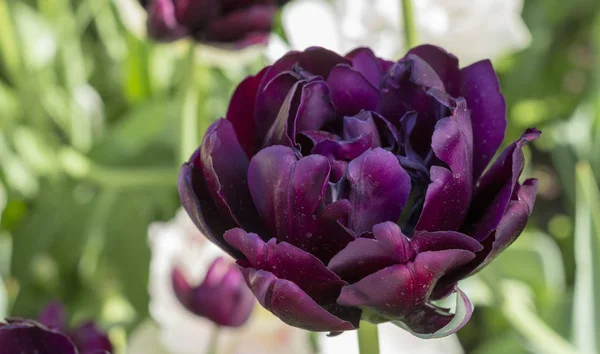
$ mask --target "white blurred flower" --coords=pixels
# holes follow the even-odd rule
[[[345,53],[359,46],[368,46],[378,55],[387,59],[393,59],[403,55],[406,49],[401,29],[402,21],[401,17],[400,0],[333,0],[329,2],[320,0],[296,0],[284,7],[282,14],[282,23],[292,48],[302,50],[310,46],[323,46],[339,53]],[[496,58],[505,53],[522,49],[528,46],[531,40],[530,34],[521,17],[523,0],[413,0],[416,25],[420,43],[427,43],[441,46],[458,57],[464,65],[486,58]],[[272,60],[276,60],[288,49],[279,38],[273,36],[267,55]]]
[[[154,321],[147,321],[141,324],[132,335],[129,342],[128,354],[203,354],[207,352],[215,325],[209,320],[195,316],[186,310],[178,301],[173,291],[171,283],[171,271],[174,266],[180,266],[189,277],[190,281],[200,281],[215,257],[222,256],[230,260],[232,259],[204,237],[196,228],[186,213],[182,209],[171,222],[164,223],[156,222],[149,226],[149,240],[152,251],[152,258],[150,268],[150,313]],[[287,325],[257,304],[248,323],[239,329],[221,328],[218,338],[218,354],[312,354],[313,350],[307,332]],[[380,354],[432,354],[436,353],[459,354],[464,353],[456,336],[433,340],[425,340],[417,338],[392,324],[379,325],[380,331]],[[351,331],[335,337],[326,337],[326,333],[318,333],[318,343],[321,354],[358,354],[357,336],[356,331]]]

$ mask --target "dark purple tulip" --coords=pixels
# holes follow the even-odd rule
[[[156,40],[163,41],[172,41],[189,36],[200,42],[208,43],[230,47],[239,48],[266,42],[271,31],[273,19],[279,7],[285,4],[289,0],[140,0],[141,4],[145,7],[148,13],[147,27],[149,35]]]
[[[202,283],[195,287],[191,286],[180,269],[175,268],[172,273],[172,283],[175,294],[184,307],[196,315],[207,318],[220,326],[239,327],[246,323],[252,312],[256,300],[246,285],[244,279],[237,266],[226,261],[219,256],[211,265]]]
[[[83,354],[110,353],[113,349],[111,342],[105,333],[99,330],[93,321],[87,321],[73,328],[69,328],[67,324],[65,312],[63,306],[57,302],[52,302],[45,307],[37,320],[45,326],[53,330],[61,332],[68,336],[78,349],[78,353]]]
[[[468,298],[457,288],[457,282],[479,270],[513,242],[524,228],[536,197],[536,179],[518,181],[524,166],[523,146],[541,135],[537,129],[529,129],[490,163],[505,136],[506,110],[495,71],[488,59],[460,69],[456,58],[439,47],[426,45],[415,48],[396,63],[377,58],[370,49],[359,48],[343,57],[320,47],[299,52],[292,52],[241,83],[233,94],[226,117],[215,122],[207,131],[201,146],[181,169],[179,187],[182,203],[196,225],[207,237],[237,259],[246,281],[260,303],[288,324],[314,331],[340,331],[356,329],[360,318],[376,323],[391,321],[424,338],[453,334],[467,322],[473,310]],[[433,305],[433,301],[457,292],[457,314]]]

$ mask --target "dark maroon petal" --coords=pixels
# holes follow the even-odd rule
[[[493,243],[490,251],[486,258],[478,265],[476,269],[471,272],[471,275],[484,267],[496,257],[505,249],[514,242],[524,229],[531,214],[536,197],[537,189],[537,179],[528,179],[520,187],[517,193],[517,199],[511,200],[501,220],[496,228],[494,235]]]
[[[91,354],[105,351],[109,353],[113,351],[113,347],[106,333],[98,329],[94,322],[88,321],[69,331],[69,336],[79,350],[80,354]]]
[[[428,62],[419,57],[409,53],[407,57],[410,61],[410,82],[423,88],[427,89],[431,88],[446,92],[443,79]]]
[[[237,224],[251,231],[262,231],[257,211],[254,206],[247,183],[247,173],[249,161],[246,155],[238,141],[232,125],[228,120],[220,119],[209,127],[204,137],[200,154],[201,165],[206,184],[215,203],[222,213],[229,214]]]
[[[212,199],[199,165],[196,165],[193,163],[185,163],[180,170],[178,184],[178,189],[182,205],[194,223],[205,236],[210,240],[235,258],[239,257],[241,254],[223,240],[222,235],[227,230],[238,226],[230,215],[220,213],[219,209]],[[198,161],[201,149],[197,149],[190,161]]]
[[[256,33],[268,33],[271,29],[273,17],[277,11],[277,7],[265,5],[255,5],[245,9],[241,9],[221,17],[212,22],[202,31],[201,38],[209,41],[224,42],[232,42],[240,40],[249,34]]]
[[[319,154],[329,158],[337,159],[350,160],[357,158],[371,147],[372,143],[372,137],[371,133],[367,133],[350,140],[337,141],[326,139],[316,144],[312,150],[312,154]]]
[[[341,287],[346,283],[330,270],[316,257],[286,242],[277,243],[273,238],[267,244],[256,234],[248,233],[238,228],[227,231],[224,236],[227,242],[244,254],[248,260],[248,266],[243,262],[239,263],[242,267],[268,271],[278,278],[290,281],[296,285],[307,295],[319,304],[327,304],[334,303],[339,294]]]
[[[332,69],[327,81],[331,91],[331,99],[335,107],[338,114],[342,116],[351,116],[357,114],[362,110],[376,110],[380,96],[379,90],[362,75],[361,73],[347,65],[338,65]]]
[[[275,120],[264,137],[263,147],[266,147],[274,145],[281,145],[289,147],[295,147],[295,128],[294,121],[300,105],[302,90],[307,81],[302,80],[294,83],[294,84],[287,93],[287,95],[281,105]],[[273,80],[276,81],[279,77]]]
[[[451,116],[440,120],[437,124],[432,139],[432,148],[436,156],[449,166],[450,170],[443,167],[432,167],[430,173],[432,183],[428,187],[422,212],[415,230],[437,231],[442,230],[456,230],[462,225],[468,209],[472,191],[472,170],[473,138],[469,115],[464,99],[458,98]]]
[[[175,7],[172,0],[154,0],[148,9],[147,29],[149,36],[156,40],[163,41],[173,41],[184,37],[189,33],[187,28],[179,23],[175,15]]]
[[[514,195],[496,229],[491,232],[481,242],[484,247],[484,249],[476,253],[476,257],[468,264],[448,274],[439,281],[439,287],[447,287],[468,276],[477,272],[488,264],[513,242],[514,242],[523,230],[531,213],[535,199],[537,188],[537,180],[533,179],[527,179],[520,188],[517,184],[518,191]]]
[[[507,147],[494,163],[479,180],[476,185],[474,191],[468,218],[463,227],[466,233],[480,241],[489,235],[492,230],[496,228],[501,219],[504,215],[520,175],[524,167],[525,160],[522,150],[523,146],[529,142],[535,140],[540,136],[541,132],[536,129],[528,129],[519,139]]]
[[[290,148],[277,145],[263,149],[253,158],[248,169],[248,181],[252,197],[261,217],[269,226],[273,234],[277,236],[279,240],[292,241],[295,233],[296,221],[303,216],[311,218],[319,206],[328,181],[330,166],[326,158],[319,155],[312,155],[298,160],[294,151]]]
[[[291,51],[286,53],[283,57],[279,59],[272,65],[265,68],[265,73],[259,85],[258,93],[262,95],[265,89],[273,79],[283,72],[292,70],[292,69],[297,62],[299,57],[301,53],[297,51]]]
[[[178,299],[184,307],[196,315],[207,318],[220,326],[237,327],[245,324],[252,312],[254,304],[254,297],[247,287],[238,267],[233,264],[229,264],[222,258],[217,258],[211,265],[203,281],[200,285],[192,287],[181,270],[175,268],[172,273],[172,279],[173,289]]]
[[[365,134],[370,134],[371,138],[371,148],[381,147],[381,140],[379,135],[378,128],[370,112],[362,110],[357,115],[349,117],[344,117],[343,126],[343,135],[344,139],[348,140],[357,138]]]
[[[451,321],[452,315],[441,312],[441,309],[435,309],[429,302],[429,295],[437,282],[444,274],[465,264],[474,258],[474,254],[469,251],[456,249],[421,253],[416,256],[414,262],[403,265],[396,265],[385,268],[364,278],[356,283],[343,287],[338,303],[345,306],[358,307],[371,313],[388,319],[402,322],[415,333],[435,333]]]
[[[337,213],[330,213],[328,209],[320,210],[324,194],[328,184],[331,167],[326,157],[318,155],[311,155],[298,160],[294,150],[281,146],[273,146],[261,150],[251,161],[248,171],[248,179],[251,193],[260,216],[264,220],[278,240],[285,241],[313,254],[325,262],[354,238],[341,224],[351,210],[343,205],[329,206]]]
[[[259,141],[256,142],[261,146],[265,141],[259,140],[266,135],[273,125],[290,90],[295,87],[299,77],[290,71],[284,71],[279,73],[275,76],[265,83],[271,74],[278,69],[277,65],[281,62],[281,65],[288,64],[288,61],[296,60],[296,56],[289,54],[273,65],[270,69],[266,71],[261,81],[256,99],[255,105],[254,118],[257,129],[257,134]]]
[[[63,306],[60,302],[56,301],[52,301],[44,308],[38,317],[39,322],[47,327],[61,331],[67,330],[67,322],[65,310]]]
[[[315,131],[319,130],[328,123],[335,119],[335,110],[329,98],[330,91],[327,85],[324,81],[318,80],[306,84],[302,89],[302,93],[295,121],[295,132],[311,131]]]
[[[291,281],[279,278],[271,272],[249,268],[242,268],[241,270],[249,287],[252,291],[261,305],[283,321],[292,326],[302,328],[311,331],[324,331],[339,332],[358,328],[358,323],[348,321],[357,317],[352,316],[346,320],[338,317],[327,311],[318,304],[299,287]]]
[[[358,71],[372,84],[377,87],[383,76],[382,66],[379,57],[378,59],[370,48],[358,48],[345,55],[345,57],[351,60],[352,64],[352,68]]]
[[[425,157],[431,149],[431,138],[437,120],[445,117],[447,108],[441,107],[440,103],[426,90],[434,88],[443,93],[443,84],[433,69],[422,59],[414,55],[408,57],[403,59],[394,64],[386,74],[381,84],[381,98],[377,111],[384,117],[394,124],[399,127],[401,119],[409,112],[414,110],[418,117],[415,128],[411,135],[411,142],[416,152]]]
[[[349,200],[353,207],[349,223],[349,227],[358,234],[371,230],[374,225],[382,222],[398,220],[410,193],[411,185],[410,177],[400,165],[397,158],[390,152],[379,148],[368,151],[348,164],[347,178],[349,183]]]
[[[418,232],[414,234],[411,240],[411,247],[418,253],[430,251],[438,251],[452,249],[463,249],[473,252],[477,252],[483,249],[482,245],[471,237],[461,233],[453,231],[438,231],[436,232]]]
[[[254,118],[254,110],[257,91],[262,78],[269,67],[266,67],[257,74],[253,76],[249,76],[240,83],[232,95],[229,105],[226,117],[232,124],[239,142],[246,154],[250,158],[254,154],[258,144],[263,142],[257,140],[257,129]]]
[[[423,59],[432,68],[443,83],[445,92],[449,93],[451,96],[456,97],[460,96],[461,84],[461,72],[459,69],[458,59],[453,55],[447,52],[443,49],[439,47],[431,45],[421,45],[410,50],[408,54],[413,54]]]
[[[414,255],[413,251],[409,244],[409,239],[403,234],[398,226],[392,222],[384,222],[373,227],[373,235],[376,239],[364,238],[359,238],[351,242],[329,262],[328,268],[333,271],[346,281],[353,283],[363,278],[384,268],[397,264],[403,264],[411,260]]]
[[[484,60],[473,64],[461,70],[461,94],[467,101],[467,105],[471,113],[471,119],[475,138],[473,142],[473,173],[475,181],[480,176],[493,157],[498,148],[504,139],[507,121],[505,99],[501,93],[498,79],[490,61]]]
[[[57,331],[48,328],[34,321],[13,319],[15,320],[7,320],[8,324],[4,325],[0,325],[0,354],[32,353],[49,354],[78,354],[76,347],[67,336]]]
[[[176,17],[178,21],[186,26],[191,31],[202,29],[206,24],[212,20],[219,18],[221,12],[220,8],[217,4],[218,0],[180,0],[178,1],[168,0],[175,4],[176,10]]]
[[[298,65],[304,70],[314,75],[319,76],[326,80],[327,80],[330,73],[335,66],[341,64],[350,64],[349,60],[330,50],[320,47],[311,47],[304,50],[300,55],[298,61]]]

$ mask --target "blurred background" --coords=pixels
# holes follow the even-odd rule
[[[130,333],[148,317],[148,285],[150,254],[146,233],[151,222],[172,219],[180,205],[176,187],[178,168],[190,153],[189,128],[202,132],[213,120],[224,115],[232,90],[246,75],[253,74],[270,61],[260,47],[235,53],[198,45],[196,55],[190,57],[190,43],[183,41],[167,45],[154,43],[145,37],[145,12],[135,0],[0,0],[0,316],[35,316],[50,299],[59,299],[67,305],[74,320],[91,317],[100,321],[123,354]],[[544,132],[541,139],[528,146],[529,163],[525,175],[539,178],[539,194],[527,231],[498,260],[463,285],[476,305],[472,320],[458,335],[465,353],[595,353],[600,347],[600,86],[600,2],[596,0],[525,0],[521,15],[532,37],[525,49],[493,58],[508,105],[509,128],[506,143],[517,138],[526,127],[536,126]],[[276,28],[283,44],[292,37],[280,20]]]

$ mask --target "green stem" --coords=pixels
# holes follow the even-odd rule
[[[186,60],[186,66],[185,70],[186,80],[182,100],[180,132],[180,154],[178,164],[188,160],[193,151],[198,147],[198,104],[199,88],[195,80],[196,58],[195,52],[196,47],[192,41],[189,48]]]
[[[402,14],[403,20],[405,41],[407,49],[412,48],[417,45],[418,41],[416,25],[415,24],[413,6],[411,0],[400,0],[402,5]]]
[[[379,354],[379,347],[378,330],[377,325],[375,325],[365,321],[361,321],[358,331],[359,353],[362,354]]]
[[[206,353],[207,354],[217,354],[218,352],[218,342],[220,331],[220,327],[216,324],[212,332],[210,340],[208,349]]]

